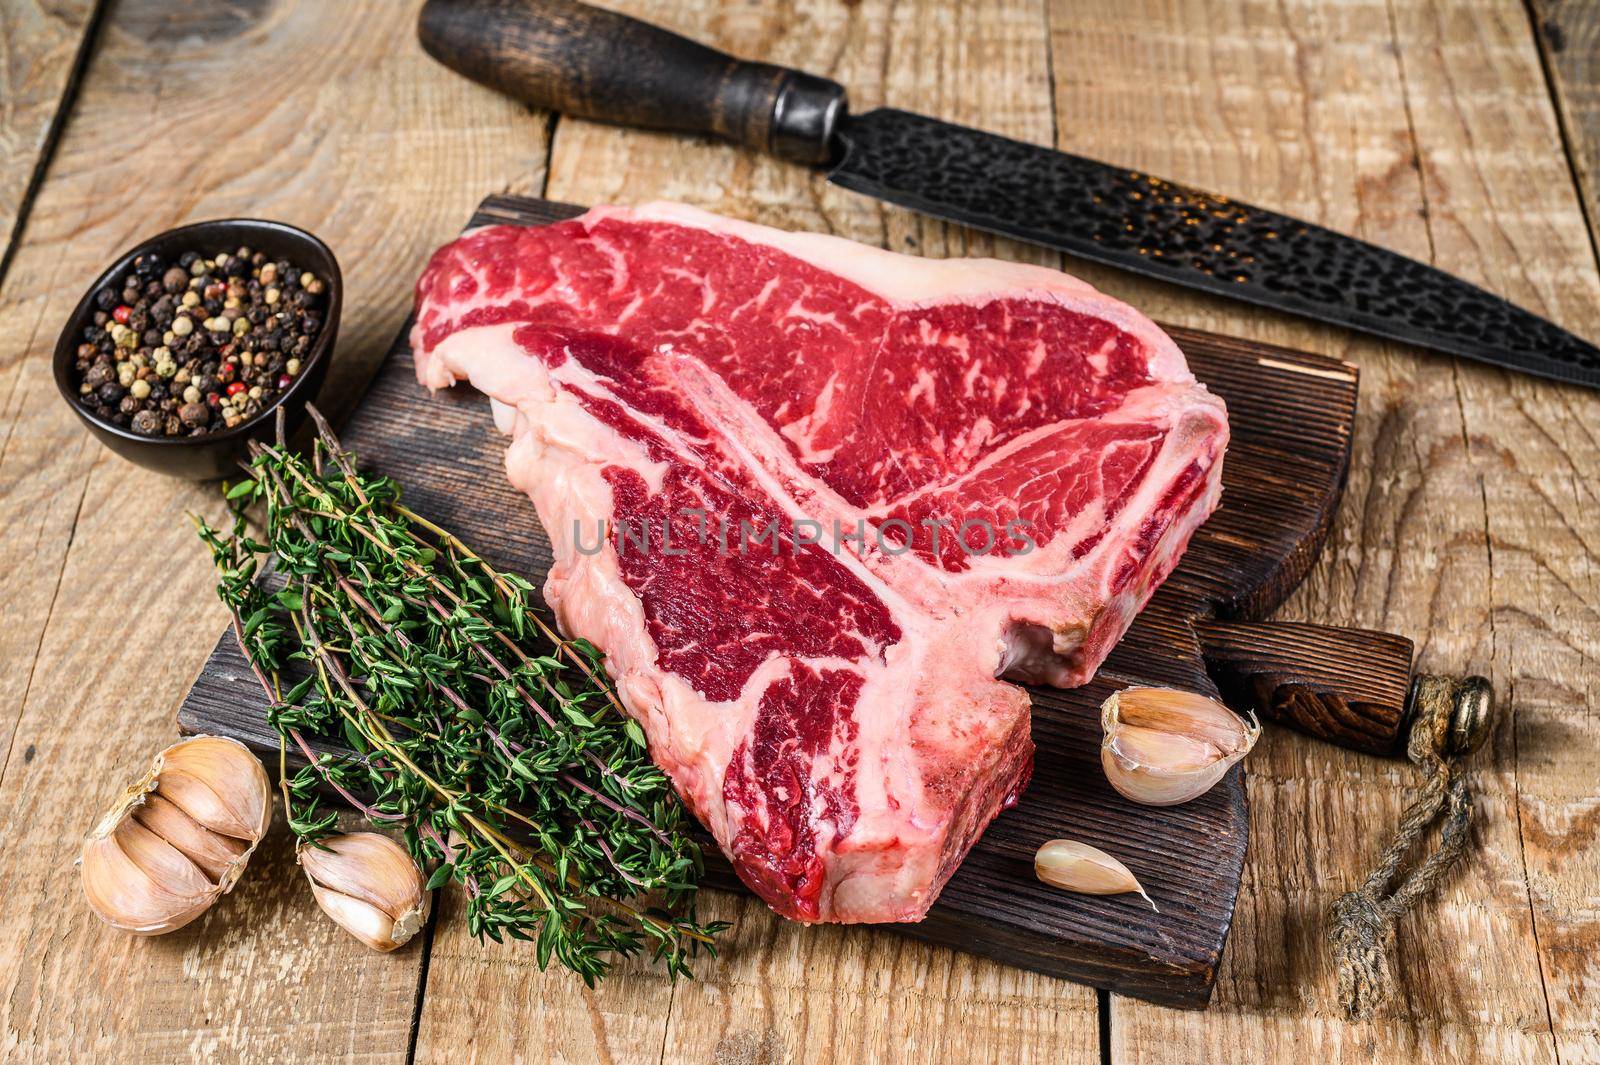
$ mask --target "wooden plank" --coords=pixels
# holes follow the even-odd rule
[[[42,177],[51,144],[59,131],[71,102],[72,90],[85,62],[102,0],[15,0],[0,6],[0,280],[18,238],[28,199]]]
[[[409,283],[440,232],[449,231],[489,183],[538,187],[547,148],[542,118],[449,76],[414,49],[393,46],[413,33],[416,3],[224,5],[182,9],[156,0],[127,0],[111,16],[0,299],[0,395],[6,395],[0,467],[0,591],[7,622],[0,634],[0,838],[4,838],[6,912],[0,918],[0,1038],[7,1057],[170,1061],[178,1057],[405,1059],[423,959],[419,947],[389,957],[370,953],[322,917],[301,885],[280,829],[236,892],[190,929],[156,940],[132,939],[103,926],[82,906],[72,859],[93,816],[173,733],[172,705],[203,660],[223,616],[210,593],[210,566],[183,517],[188,509],[215,513],[215,490],[165,480],[122,463],[96,446],[56,395],[47,364],[55,330],[102,262],[139,237],[197,217],[259,214],[300,223],[322,234],[342,257],[349,292],[339,359],[324,395],[347,397],[381,354],[405,313]]]
[[[942,1052],[966,1055],[966,1060],[1088,1059],[1096,1055],[1098,1027],[1094,993],[1064,982],[1018,975],[1002,966],[886,935],[830,928],[798,929],[758,905],[727,898],[717,913],[740,921],[734,949],[671,992],[671,1024],[662,1023],[654,1056],[621,1054],[614,1060],[872,1061],[874,1050],[895,1051],[915,1038],[929,1061]],[[1028,0],[915,0],[725,6],[710,16],[692,0],[633,0],[616,7],[742,54],[801,66],[846,82],[857,108],[887,102],[927,109],[1041,142],[1050,137],[1048,65],[1039,6]],[[548,195],[588,203],[677,199],[773,225],[837,233],[927,255],[1013,253],[1016,247],[921,219],[835,190],[803,170],[712,144],[563,120],[557,128]],[[438,1057],[471,1017],[459,996],[428,995],[417,1038],[419,1055]],[[566,989],[573,1014],[586,1009],[563,974],[535,977],[498,967],[479,978],[545,998],[553,980]],[[659,994],[647,978],[618,974],[611,983],[624,994],[636,987],[652,1017],[661,1020]],[[463,985],[469,980],[441,958],[430,972],[430,987]],[[598,1057],[580,1042],[572,1055]],[[439,942],[462,931],[440,927]],[[1050,261],[1030,248],[1019,257]],[[879,960],[894,950],[892,970]],[[490,964],[464,953],[470,965]]]
[[[1294,212],[1429,260],[1442,216],[1461,234],[1496,243],[1497,275],[1475,275],[1540,309],[1511,274],[1572,275],[1589,285],[1593,265],[1567,251],[1570,236],[1549,249],[1549,221],[1570,203],[1570,182],[1541,170],[1496,190],[1495,204],[1535,206],[1515,220],[1486,211],[1471,163],[1483,154],[1525,157],[1527,169],[1549,165],[1548,117],[1522,76],[1460,54],[1472,26],[1515,26],[1515,4],[1454,15],[1449,60],[1417,28],[1443,16],[1433,9],[1399,15],[1383,3],[1213,5],[1136,3],[1055,5],[1051,24],[1057,70],[1081,72],[1057,82],[1064,145]],[[1339,1019],[1322,927],[1327,905],[1369,867],[1399,811],[1406,772],[1272,732],[1250,759],[1252,846],[1233,934],[1212,1008],[1202,1019],[1114,999],[1111,1030],[1113,1060],[1275,1060],[1307,1054],[1382,1060],[1550,1060],[1554,1051],[1540,977],[1540,953],[1526,892],[1517,821],[1526,816],[1528,772],[1517,760],[1520,731],[1503,727],[1475,765],[1484,815],[1470,864],[1400,928],[1400,997],[1373,1025],[1349,1026]],[[1531,445],[1529,428],[1502,424],[1480,437],[1465,427],[1488,411],[1513,411],[1532,394],[1593,418],[1594,397],[1440,359],[1086,269],[1082,272],[1160,315],[1340,354],[1361,365],[1363,396],[1351,487],[1325,557],[1284,613],[1291,617],[1387,629],[1418,638],[1423,666],[1441,671],[1494,670],[1501,700],[1526,704],[1528,686],[1505,674],[1507,642],[1486,637],[1532,589],[1492,577],[1484,487],[1505,477],[1480,465],[1487,438],[1509,463]],[[1596,468],[1588,459],[1592,439],[1543,447],[1539,462],[1564,484],[1563,504]],[[1435,99],[1447,73],[1479,120],[1471,135],[1416,98],[1424,67]],[[1568,853],[1564,903],[1580,913],[1592,864]],[[1592,578],[1579,570],[1562,592],[1574,617],[1592,617]],[[1587,684],[1582,651],[1568,650],[1556,690],[1581,693]],[[1583,810],[1570,772],[1555,822],[1572,823]],[[1571,542],[1551,516],[1521,538],[1527,543]],[[1501,32],[1495,59],[1527,57]],[[1563,744],[1575,764],[1591,756],[1592,742]],[[1509,98],[1512,113],[1491,130],[1482,122]],[[1517,501],[1531,515],[1550,514],[1530,493]],[[1593,333],[1571,306],[1557,320]],[[1482,408],[1463,415],[1461,394],[1481,398]],[[1459,253],[1439,263],[1473,273]],[[1410,18],[1410,36],[1398,36],[1394,23]],[[1426,192],[1412,153],[1420,145]],[[1492,560],[1504,565],[1497,528]],[[1540,758],[1563,759],[1545,743]]]
[[[1557,109],[1568,158],[1582,194],[1592,241],[1600,241],[1600,3],[1595,0],[1529,0],[1528,7],[1534,22],[1548,80]]]
[[[1507,802],[1505,831],[1493,835],[1522,852],[1497,864],[1494,896],[1529,910],[1538,965],[1527,981],[1542,994],[1523,1019],[1553,1031],[1555,1056],[1561,1062],[1600,1060],[1600,854],[1592,844],[1600,818],[1600,777],[1594,765],[1600,741],[1600,589],[1600,512],[1594,491],[1600,469],[1600,397],[1591,391],[1550,386],[1500,373],[1461,369],[1457,401],[1467,461],[1484,497],[1484,539],[1489,553],[1487,630],[1480,632],[1497,686],[1513,697],[1514,719],[1494,762]],[[1427,186],[1430,244],[1437,262],[1591,337],[1600,335],[1600,279],[1537,51],[1522,4],[1492,0],[1436,0],[1415,9],[1395,6],[1395,28]]]
[[[1377,852],[1377,838],[1346,845],[1353,824],[1392,824],[1395,800],[1374,800],[1373,790],[1396,790],[1406,782],[1395,768],[1343,757],[1291,737],[1272,735],[1253,759],[1255,855],[1218,1002],[1206,1018],[1116,1007],[1117,1055],[1283,1057],[1290,1054],[1547,1058],[1540,1025],[1561,1032],[1564,1061],[1589,1060],[1594,1047],[1594,554],[1593,400],[1560,389],[1501,383],[1490,371],[1463,370],[1462,405],[1455,405],[1455,370],[1435,370],[1432,359],[1082,270],[1116,292],[1166,316],[1337,353],[1362,363],[1366,416],[1350,501],[1326,562],[1288,613],[1314,619],[1392,626],[1425,637],[1431,619],[1441,620],[1423,651],[1434,668],[1485,667],[1482,635],[1493,617],[1500,696],[1528,709],[1515,731],[1496,737],[1491,832],[1480,842],[1502,859],[1520,846],[1527,854],[1534,894],[1521,900],[1540,923],[1540,950],[1553,1009],[1542,1021],[1528,989],[1537,990],[1539,971],[1516,965],[1532,952],[1495,936],[1475,943],[1492,921],[1470,908],[1481,903],[1497,913],[1526,885],[1520,870],[1496,867],[1458,880],[1444,907],[1433,907],[1405,925],[1401,949],[1421,951],[1404,967],[1407,995],[1377,1030],[1349,1029],[1329,1018],[1319,921],[1326,900]],[[1410,163],[1409,122],[1394,107],[1403,98],[1398,71],[1381,61],[1395,42],[1375,30],[1390,20],[1385,4],[1248,6],[1218,13],[1211,5],[1171,4],[1159,17],[1138,3],[1064,6],[1054,17],[1064,142],[1112,159],[1139,155],[1146,166],[1301,212],[1425,257],[1429,237]],[[822,989],[810,999],[804,985],[766,978],[770,960],[726,974],[691,1013],[680,1008],[673,1018],[694,1019],[696,1030],[674,1043],[696,1059],[860,1056],[887,1045],[893,1050],[938,1025],[947,1043],[975,1025],[976,1057],[1093,1057],[1092,999],[1060,985],[1011,992],[1002,969],[940,983],[936,955],[916,953],[909,963],[854,955],[835,945],[810,950],[810,934],[771,922],[779,951],[806,951],[786,972]],[[46,388],[22,403],[14,389],[24,380],[15,343],[0,351],[7,458],[0,458],[7,528],[0,687],[12,771],[29,764],[29,737],[53,734],[38,716],[13,746],[10,734],[84,489],[86,514],[111,511],[118,486],[158,484],[106,458],[93,484],[83,474],[95,455]],[[678,156],[664,139],[610,134],[629,146],[605,154],[623,170],[583,172],[596,156],[569,156],[565,164],[579,185],[590,181],[636,199],[674,189],[690,197],[703,174],[722,185],[702,198],[717,207],[723,193],[751,215],[854,218],[860,233],[896,230],[895,246],[963,247],[964,234],[838,198],[773,168],[698,144]],[[80,141],[70,170],[76,195],[57,201],[51,234],[30,257],[29,282],[12,301],[8,283],[0,313],[5,336],[29,340],[29,352],[48,347],[51,319],[77,294],[46,298],[90,275],[99,255],[150,227],[138,210],[123,224],[128,197],[87,212],[83,234],[103,246],[75,252],[74,225],[93,203],[96,183],[119,195],[125,164],[105,158],[104,142]],[[44,662],[51,684],[60,674],[104,670],[121,675],[92,685],[79,676],[44,709],[60,718],[83,713],[101,736],[129,734],[153,744],[165,725],[150,694],[125,701],[123,716],[87,701],[119,698],[133,664],[194,653],[192,639],[209,637],[217,618],[131,637],[81,611],[70,619],[82,630],[55,636],[54,656]],[[436,174],[433,198],[457,194],[465,205],[487,184],[495,163],[434,150],[433,143],[481,145],[480,154],[527,148],[537,121],[495,110],[487,93],[432,110],[434,132],[411,128],[406,160],[413,170]],[[162,1057],[189,1049],[236,1051],[255,1030],[229,1029],[220,1039],[210,1004],[242,1006],[259,992],[262,1012],[285,1016],[268,978],[245,991],[218,993],[210,976],[201,980],[207,1010],[190,1013],[194,999],[133,991],[138,1005],[101,1022],[115,1041],[100,1049],[132,1057],[148,1044]],[[516,1050],[515,1024],[539,1013],[504,1013],[559,978],[518,972],[516,957],[498,959],[482,982],[459,985],[485,997],[469,1009],[459,1003],[434,1024],[428,1047],[470,1050],[478,1038],[471,1025],[496,1026],[490,1046]],[[14,955],[5,955],[8,1047],[40,1056],[77,1050],[72,1016],[92,1016],[100,997],[54,997],[35,968],[33,985],[15,979]],[[1510,224],[1513,246],[1531,261],[1549,254],[1526,218],[1489,218],[1464,190],[1479,147],[1428,138],[1431,118],[1417,125],[1450,211],[1463,210],[1474,234],[1481,225]],[[114,987],[131,988],[154,955],[158,973],[178,972],[171,954],[141,955],[92,970],[77,956],[64,956],[54,945],[83,940],[84,929],[63,926],[38,881],[6,884],[35,927],[52,929],[53,979],[86,972]],[[128,514],[103,515],[79,536],[93,533],[95,578],[128,553],[129,531],[173,520],[194,498],[182,492]],[[827,9],[826,19],[849,21],[808,44],[814,21],[779,43],[787,58],[826,71],[826,59],[851,34],[881,34],[885,8]],[[941,113],[1028,135],[1013,108],[1029,113],[1035,98],[1011,53],[1012,100],[977,104],[940,89]],[[250,983],[264,959],[304,932],[294,926],[246,936],[249,942],[219,959],[214,949],[181,949],[187,969],[230,968]],[[359,151],[349,127],[324,111],[302,137],[285,136],[277,122],[274,175],[284,178],[283,160]],[[527,1044],[587,1060],[610,1048],[575,1027],[542,1028]],[[749,26],[778,15],[743,7],[714,17],[725,43],[762,45],[764,31]],[[167,205],[172,219],[221,212],[204,204],[246,205],[260,190],[236,199],[221,187],[224,178],[199,183],[201,200]],[[1493,177],[1496,206],[1541,203],[1564,187],[1560,182],[1507,188],[1504,160]],[[129,101],[103,135],[153,113],[150,85],[108,81]],[[28,815],[64,804],[82,809],[82,784],[55,777]],[[1443,93],[1448,107],[1477,115],[1497,107],[1498,70],[1465,102]],[[365,1010],[368,1000],[319,977],[297,986],[308,1002],[331,995]],[[296,52],[319,58],[346,40],[336,32],[295,39]],[[1407,75],[1422,83],[1427,50],[1441,42],[1422,32],[1408,56]],[[142,686],[176,694],[184,670],[159,665]],[[13,800],[2,797],[8,858],[23,841]],[[101,593],[101,586],[77,573],[62,588],[62,601]],[[1563,323],[1593,335],[1592,303],[1564,311]],[[402,102],[430,76],[420,67],[387,89]],[[457,207],[439,208],[429,240],[445,239]],[[383,313],[397,321],[400,299],[390,278],[371,290],[395,305]],[[469,140],[466,127],[491,123],[499,142]],[[966,24],[957,49],[985,41],[986,29]],[[1499,40],[1516,5],[1488,12]],[[712,38],[699,17],[680,14],[677,26]],[[394,322],[384,321],[365,335],[375,353]],[[72,888],[59,873],[48,884],[53,904]],[[806,965],[838,968],[833,985],[805,972]],[[1500,570],[1490,592],[1487,523]],[[586,1023],[590,1015],[579,996],[563,1017]],[[281,874],[252,877],[242,889],[287,882]],[[33,749],[33,758],[71,756],[79,748]],[[871,989],[835,1004],[829,987]],[[1055,1028],[983,1034],[1048,1019]],[[106,603],[107,613],[136,605],[128,592]],[[375,134],[393,129],[381,115],[362,118]],[[872,70],[852,71],[858,101]],[[197,1018],[201,1039],[182,1042],[186,1024]],[[356,181],[381,183],[383,173],[356,169]],[[307,88],[288,97],[292,105],[321,98]],[[649,1039],[617,1058],[649,1057]],[[659,998],[641,998],[646,1019],[661,1008]],[[1536,121],[1526,150],[1542,157]],[[1501,267],[1513,261],[1501,248],[1486,257]],[[1521,836],[1508,844],[1505,828],[1521,820]],[[1463,506],[1477,487],[1488,506]],[[249,897],[228,899],[210,923]],[[938,989],[931,997],[914,991],[919,979]],[[935,110],[907,93],[895,101]],[[102,642],[127,644],[107,657]],[[380,204],[404,193],[383,188]],[[8,919],[15,945],[23,925]],[[397,24],[387,32],[400,40],[408,30]]]
[[[1033,689],[1035,758],[1024,810],[1001,817],[974,847],[924,922],[891,930],[1044,973],[1066,976],[1170,1004],[1204,1004],[1230,918],[1244,849],[1242,791],[1237,776],[1183,807],[1155,810],[1130,803],[1111,793],[1099,772],[1099,705],[1121,686],[1167,684],[1214,693],[1191,622],[1225,608],[1247,616],[1272,608],[1302,576],[1327,529],[1347,465],[1356,383],[1354,373],[1338,361],[1172,328],[1193,369],[1228,403],[1232,436],[1223,482],[1228,506],[1196,533],[1180,566],[1163,585],[1091,683],[1078,690]],[[340,436],[369,468],[401,478],[411,505],[460,535],[498,567],[542,584],[552,559],[550,542],[523,496],[500,477],[505,442],[492,423],[487,400],[465,388],[432,397],[419,388],[405,330]],[[1346,675],[1363,674],[1387,692],[1356,693],[1388,709],[1390,750],[1410,679],[1411,645],[1402,639],[1399,654],[1374,654],[1374,635],[1342,645],[1330,629],[1308,642],[1295,628],[1258,623],[1236,628],[1226,653],[1252,671],[1299,668],[1323,655],[1337,663],[1332,685],[1344,696],[1355,691]],[[264,699],[230,631],[224,631],[178,715],[183,730],[232,736],[269,752],[278,749]],[[1138,900],[1062,895],[1031,876],[1031,855],[1044,840],[1065,837],[1107,848],[1129,863],[1161,909],[1129,927],[1129,906],[1143,910]],[[484,202],[468,229],[497,222],[536,226],[578,214],[576,206],[497,196]],[[1299,672],[1295,683],[1310,693],[1330,690],[1328,685]],[[719,861],[712,883],[738,883]],[[342,748],[312,741],[312,750]]]

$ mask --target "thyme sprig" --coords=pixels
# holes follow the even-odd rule
[[[690,975],[689,960],[728,925],[697,921],[693,900],[703,864],[683,809],[662,772],[649,761],[641,728],[624,714],[602,673],[600,652],[582,640],[562,640],[528,603],[533,586],[514,574],[499,572],[452,534],[403,505],[394,480],[362,472],[315,410],[318,433],[309,458],[278,445],[254,444],[246,479],[226,489],[233,522],[226,533],[195,519],[219,571],[218,594],[233,615],[236,638],[269,700],[268,719],[278,733],[290,830],[309,845],[335,831],[336,813],[322,798],[331,791],[379,827],[402,830],[408,849],[431,872],[430,889],[454,880],[466,890],[468,928],[479,937],[532,940],[541,968],[554,959],[594,985],[616,960],[647,948],[670,975]],[[292,776],[285,771],[291,746],[310,763]],[[316,754],[312,740],[340,745],[348,754]],[[262,539],[252,538],[249,512],[259,507]]]

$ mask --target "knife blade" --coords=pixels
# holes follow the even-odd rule
[[[457,71],[540,107],[613,123],[714,136],[796,162],[827,167],[830,182],[917,211],[1203,291],[1538,376],[1600,389],[1600,349],[1549,321],[1437,268],[1336,231],[1136,171],[887,107],[852,116],[841,84],[797,70],[738,59],[644,22],[573,0],[426,0],[418,33],[426,52]]]

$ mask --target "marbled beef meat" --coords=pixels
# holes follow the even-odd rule
[[[492,398],[511,481],[530,496],[555,549],[544,593],[565,632],[600,646],[626,708],[645,727],[652,754],[752,888],[781,914],[804,921],[877,922],[921,919],[980,832],[1024,789],[1031,767],[1029,699],[1012,681],[1072,686],[1088,679],[1217,504],[1228,429],[1223,403],[1193,379],[1175,343],[1138,312],[1055,270],[990,260],[921,260],[830,237],[782,232],[671,204],[598,209],[560,225],[480,228],[436,252],[419,283],[414,348],[420,382],[434,389],[465,379]]]

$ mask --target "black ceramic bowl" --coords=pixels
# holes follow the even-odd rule
[[[278,222],[248,219],[227,219],[196,223],[167,231],[126,251],[94,281],[77,304],[57,341],[53,363],[54,377],[61,395],[101,442],[128,461],[165,474],[199,480],[215,479],[234,472],[251,439],[267,439],[274,433],[277,409],[283,408],[289,433],[304,419],[306,403],[315,396],[325,378],[331,359],[342,307],[342,277],[334,254],[322,241],[304,230]],[[234,427],[195,437],[147,437],[101,420],[80,403],[75,354],[85,327],[93,322],[95,292],[128,273],[136,256],[153,252],[169,263],[189,250],[209,255],[243,246],[286,260],[325,279],[328,295],[322,328],[302,360],[302,368],[288,388],[252,419]]]

